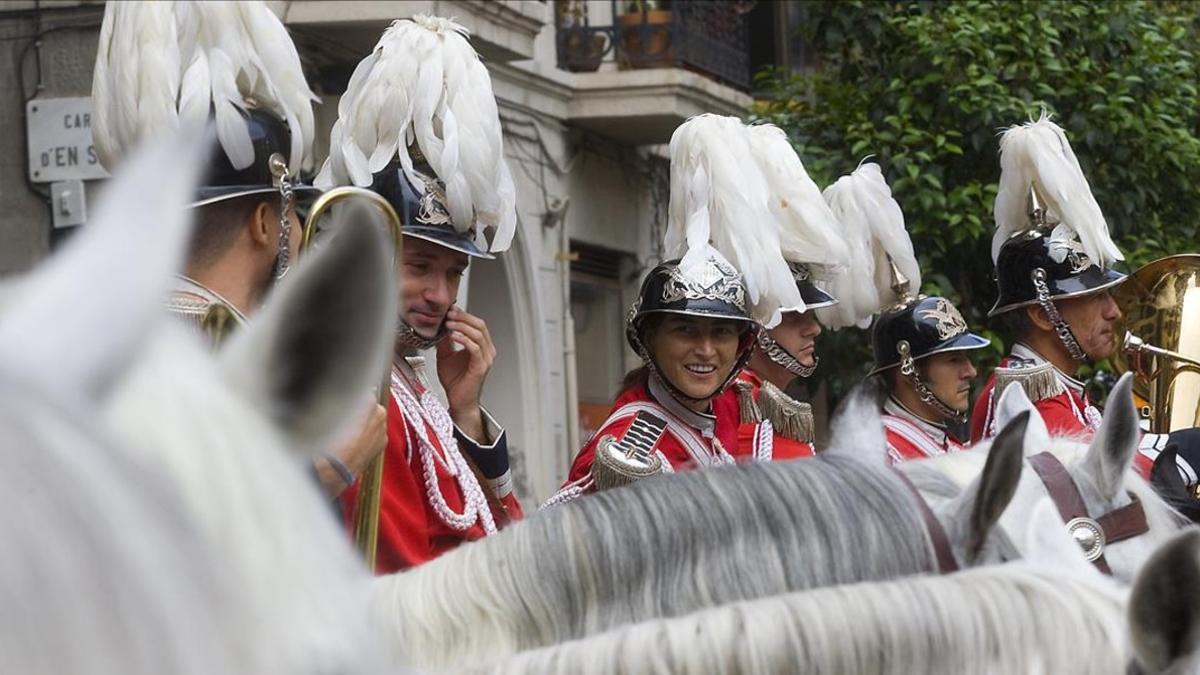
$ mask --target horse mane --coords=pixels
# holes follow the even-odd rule
[[[0,568],[0,673],[89,673],[93,675],[260,673],[268,661],[255,644],[237,638],[250,634],[239,595],[225,582],[219,556],[193,535],[194,528],[182,505],[157,472],[131,461],[107,438],[93,408],[82,400],[47,396],[34,383],[0,373],[0,499],[5,517],[0,519],[0,539],[5,546]]]
[[[819,589],[729,605],[678,618],[653,620],[624,626],[597,636],[524,653],[478,671],[501,673],[627,673],[652,669],[657,672],[683,672],[861,674],[1079,673],[1124,673],[1130,658],[1125,631],[1123,594],[1112,585],[1018,563],[974,569],[949,576],[930,576]]]
[[[704,607],[802,589],[935,571],[930,541],[911,495],[890,469],[832,453],[802,461],[722,467],[650,479],[543,511],[484,540],[469,544],[411,571],[380,580],[377,610],[415,667],[452,667],[589,635],[632,621],[681,615]]]

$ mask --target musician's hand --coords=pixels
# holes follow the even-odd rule
[[[437,365],[438,377],[446,393],[450,414],[455,423],[468,437],[486,443],[492,439],[483,438],[484,428],[480,406],[480,399],[484,382],[494,362],[496,350],[485,322],[455,305],[448,312],[445,326],[449,332],[449,339],[439,342],[437,348]],[[452,343],[462,347],[458,352],[454,351]]]
[[[383,406],[374,402],[365,418],[351,439],[331,451],[329,455],[341,463],[355,477],[359,477],[372,460],[387,447],[387,409]],[[319,457],[313,461],[324,492],[331,498],[337,498],[348,486],[345,479],[327,458]]]

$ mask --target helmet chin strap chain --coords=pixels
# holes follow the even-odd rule
[[[288,215],[294,201],[294,190],[290,178],[288,167],[282,156],[278,153],[273,153],[269,160],[271,172],[275,175],[279,182],[280,206],[279,224],[280,230],[277,253],[272,274],[274,280],[278,281],[284,278],[290,269],[290,239],[291,225]]]
[[[1047,273],[1040,267],[1034,269],[1031,275],[1037,296],[1037,301],[1049,319],[1058,337],[1067,350],[1072,359],[1081,362],[1088,362],[1088,357],[1075,339],[1068,325],[1061,315],[1050,297],[1049,290],[1045,280]]]
[[[819,357],[814,355],[812,366],[806,366],[797,359],[770,336],[768,330],[762,329],[758,333],[758,344],[768,358],[794,375],[803,378],[808,378],[813,374],[819,362]]]
[[[932,407],[941,416],[957,424],[965,422],[967,418],[967,410],[958,410],[946,404],[927,387],[920,376],[914,360],[911,355],[911,348],[907,340],[902,340],[897,343],[896,348],[900,355],[900,374],[908,379],[923,402]]]
[[[445,337],[446,333],[444,328],[440,327],[435,336],[431,338],[424,337],[418,333],[402,319],[400,319],[396,333],[396,345],[406,350],[422,351],[432,348]]]

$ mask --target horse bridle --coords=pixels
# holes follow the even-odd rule
[[[1094,519],[1088,515],[1085,503],[1071,475],[1058,459],[1048,451],[1031,456],[1028,460],[1042,481],[1072,537],[1081,547],[1086,557],[1103,573],[1111,576],[1112,572],[1106,560],[1104,553],[1106,546],[1146,533],[1149,527],[1141,501],[1134,493],[1128,493],[1130,503]]]

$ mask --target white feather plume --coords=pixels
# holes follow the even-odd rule
[[[331,132],[330,153],[315,182],[321,188],[350,184],[365,187],[372,183],[372,175],[396,157],[414,186],[425,188],[414,172],[408,145],[414,142],[446,189],[447,205],[453,223],[463,234],[476,227],[475,238],[482,248],[496,252],[508,249],[516,228],[516,194],[513,180],[503,152],[503,139],[498,110],[488,71],[469,43],[467,30],[449,19],[419,15],[410,20],[397,20],[386,30],[371,54],[357,65],[339,105],[339,116]],[[496,228],[489,247],[483,234],[486,227]]]
[[[848,268],[850,255],[848,243],[842,238],[840,225],[821,193],[820,189],[807,173],[801,160],[782,129],[770,124],[760,124],[748,127],[750,150],[765,178],[771,194],[770,207],[780,228],[780,239],[784,258],[790,262],[804,263],[821,278],[828,279]]]
[[[997,228],[993,239],[992,254],[994,262],[1002,245],[1011,235],[1030,228],[1029,211],[1030,186],[1036,184],[1050,223],[1058,221],[1077,233],[1087,256],[1099,266],[1106,267],[1125,258],[1110,237],[1106,221],[1063,130],[1044,111],[1039,119],[1006,129],[1000,140],[1001,177],[993,211]]]
[[[184,0],[176,2],[113,2],[106,4],[93,80],[93,136],[103,164],[111,170],[140,139],[158,136],[175,128],[180,122],[199,123],[210,115],[214,115],[219,139],[234,168],[242,169],[254,162],[254,150],[241,113],[250,101],[287,121],[292,137],[290,169],[294,174],[310,164],[315,125],[312,102],[318,99],[306,83],[297,52],[282,23],[263,2],[211,2]]]
[[[851,263],[845,273],[837,275],[829,288],[830,293],[839,299],[839,305],[816,310],[822,322],[834,328],[856,325],[863,329],[870,323],[870,316],[898,300],[891,288],[892,283],[889,256],[909,281],[912,294],[918,293],[921,286],[921,273],[910,238],[905,227],[903,214],[877,164],[864,163],[852,173],[842,177],[824,191],[824,197],[842,227],[850,250]]]
[[[770,206],[771,197],[767,182],[750,151],[747,128],[735,117],[704,114],[689,119],[675,131],[670,142],[670,176],[671,191],[668,223],[664,238],[664,250],[669,258],[682,257],[681,269],[685,274],[709,254],[711,246],[721,253],[744,277],[754,317],[768,327],[777,325],[782,310],[804,310],[805,306],[781,251],[780,232]]]

